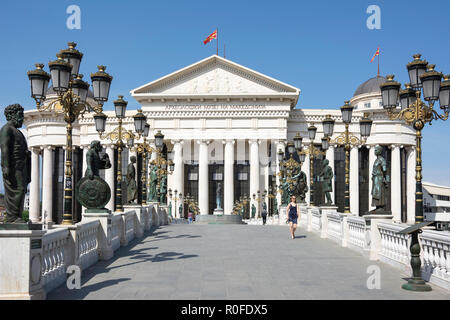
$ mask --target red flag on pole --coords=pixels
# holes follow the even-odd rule
[[[379,47],[376,52],[370,62],[372,63],[374,61],[375,57],[380,55],[380,52]]]
[[[203,41],[205,45],[210,42],[214,39],[217,39],[217,30],[216,30],[211,34]]]

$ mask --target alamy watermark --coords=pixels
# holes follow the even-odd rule
[[[370,265],[367,269],[366,273],[370,276],[367,278],[366,285],[369,290],[380,290],[381,288],[381,270],[379,266],[375,265]]]
[[[66,25],[69,30],[80,29],[81,29],[81,10],[79,6],[77,5],[71,5],[67,7],[66,12],[66,13],[70,15],[67,19],[66,21]]]
[[[66,285],[69,290],[77,289],[81,289],[81,270],[79,266],[75,265],[70,265],[67,269],[66,273],[68,274],[68,279],[67,277]]]
[[[367,19],[366,24],[368,29],[371,30],[380,30],[381,28],[381,10],[379,6],[377,5],[371,5],[367,8],[366,13],[370,15]]]

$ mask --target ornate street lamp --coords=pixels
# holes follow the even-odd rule
[[[99,113],[94,116],[96,126],[100,139],[108,139],[115,144],[118,151],[117,166],[117,179],[115,212],[123,212],[122,193],[122,188],[121,184],[122,180],[122,151],[125,145],[124,140],[125,140],[128,146],[137,138],[132,132],[123,128],[123,120],[125,116],[127,104],[128,102],[123,99],[123,96],[119,95],[117,100],[114,101],[115,113],[119,121],[118,125],[115,129],[104,135],[107,117],[104,113]]]
[[[344,205],[344,213],[349,214],[351,213],[350,208],[350,197],[349,178],[350,156],[350,151],[352,146],[358,146],[364,144],[370,135],[372,124],[372,119],[371,121],[365,113],[364,117],[359,121],[360,129],[360,138],[359,138],[349,133],[349,128],[352,118],[353,106],[351,106],[349,101],[345,101],[345,105],[341,107],[341,113],[343,121],[345,125],[345,131],[333,140],[331,139],[334,129],[334,123],[330,116],[327,116],[325,120],[322,123],[324,127],[325,134],[324,138],[328,138],[328,144],[333,144],[344,147],[345,153],[345,182]],[[322,143],[324,146],[324,142],[322,139]]]
[[[442,73],[435,71],[435,65],[428,65],[428,62],[420,59],[422,55],[416,54],[413,61],[407,64],[407,68],[409,75],[411,86],[415,94],[415,98],[413,98],[410,88],[406,87],[406,90],[400,91],[400,84],[394,81],[394,75],[387,76],[387,82],[380,86],[382,94],[382,104],[391,120],[404,120],[407,124],[412,126],[416,132],[416,190],[415,223],[419,226],[413,230],[410,249],[411,253],[411,264],[413,271],[413,278],[403,285],[403,289],[415,291],[431,291],[431,287],[425,284],[421,276],[420,246],[418,236],[424,223],[422,179],[422,131],[426,124],[439,119],[446,121],[449,116],[449,95],[450,89],[449,76],[444,77],[444,81],[441,84]],[[399,112],[393,105],[392,100],[395,96],[400,96],[402,108]],[[434,104],[440,100],[440,107],[444,113],[440,115],[434,108]],[[428,106],[421,98],[421,89],[423,89],[423,99],[428,102]]]
[[[155,143],[156,149],[155,151],[157,155],[156,159],[151,162],[151,164],[157,167],[157,192],[158,202],[160,199],[160,189],[161,179],[162,175],[172,174],[174,169],[174,165],[172,161],[166,159],[162,156],[162,152],[164,144],[164,135],[159,131],[154,135],[155,139]],[[173,155],[170,150],[166,156],[170,159]]]
[[[36,69],[28,72],[27,74],[31,84],[31,96],[35,100],[38,111],[49,111],[64,115],[64,119],[66,123],[66,152],[65,171],[64,204],[63,220],[62,224],[69,225],[73,224],[73,214],[72,210],[73,200],[73,188],[72,177],[73,167],[72,154],[73,150],[72,143],[72,135],[73,123],[87,112],[94,111],[101,114],[103,103],[108,100],[109,90],[112,79],[110,75],[105,72],[105,67],[98,68],[102,70],[97,76],[92,75],[91,78],[94,91],[94,99],[98,104],[92,105],[86,101],[89,85],[81,79],[84,78],[79,73],[79,69],[83,54],[75,49],[77,43],[69,42],[68,44],[69,48],[60,51],[57,55],[57,60],[49,62],[50,74],[43,70],[44,64],[36,64]],[[51,78],[52,84],[56,97],[47,99],[48,84]],[[95,92],[97,87],[101,87],[108,90]]]
[[[147,138],[149,135],[150,129],[150,125],[146,121],[146,116],[142,112],[142,110],[138,110],[137,114],[132,118],[134,118],[135,130],[138,135],[143,137],[143,143],[138,143],[135,148],[136,152],[142,155],[142,171],[141,175],[142,189],[142,193],[141,191],[142,197],[141,204],[146,206],[147,202],[147,171],[148,163],[147,158],[152,152],[156,152],[147,142]]]

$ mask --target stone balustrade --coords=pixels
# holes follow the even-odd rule
[[[369,244],[367,240],[368,232],[367,226],[364,218],[360,217],[352,216],[347,217],[348,231],[349,229],[348,236],[348,247],[356,250],[362,253],[363,251],[367,249]]]
[[[70,226],[58,225],[51,229],[44,231],[0,231],[0,247],[7,245],[11,250],[5,250],[4,254],[10,257],[11,268],[3,268],[0,272],[0,298],[29,299],[43,299],[48,292],[66,283],[68,275],[67,268],[74,265],[79,267],[81,271],[86,269],[101,260],[108,260],[114,256],[114,252],[122,246],[126,246],[135,238],[142,237],[144,232],[151,230],[152,226],[156,227],[169,223],[167,208],[154,204],[129,210],[122,213],[116,212],[110,214],[106,213],[85,213],[81,222]],[[30,252],[27,259],[9,252],[24,251],[20,247],[12,249],[10,244],[14,244],[17,237],[28,240]],[[29,284],[23,281],[14,286],[11,281],[3,281],[3,279],[17,278],[18,270],[27,277],[23,277]]]
[[[68,229],[52,229],[46,233],[42,240],[43,257],[42,258],[42,280],[44,288],[48,292],[57,287],[65,282],[67,277],[66,272],[67,267],[72,262],[67,260],[70,258],[68,249],[70,233]]]
[[[361,217],[339,213],[333,207],[312,207],[300,206],[301,213],[299,221],[300,227],[336,242],[343,247],[348,247],[375,261],[381,261],[401,270],[401,273],[408,277],[413,273],[410,264],[410,236],[397,233],[409,226],[405,224],[392,223],[388,217],[382,217],[378,219],[366,219]],[[450,290],[450,232],[445,232],[429,230],[425,230],[420,236],[422,249],[421,253],[423,278],[431,283]],[[279,219],[275,224],[289,226]],[[261,224],[258,218],[248,224]]]
[[[420,237],[423,250],[423,267],[422,274],[424,279],[450,290],[450,233],[430,230],[425,230]]]
[[[410,252],[409,247],[410,239],[409,235],[398,234],[398,232],[408,227],[408,226],[403,224],[383,223],[379,223],[378,228],[380,232],[381,237],[381,241],[380,260],[393,266],[403,270],[407,274],[411,274],[410,259]]]

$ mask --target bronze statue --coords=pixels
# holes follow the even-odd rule
[[[99,172],[100,169],[107,169],[111,168],[111,164],[108,154],[103,154],[102,158],[99,153],[103,150],[99,140],[93,140],[90,145],[90,149],[86,155],[86,169],[84,177],[77,183],[75,190],[75,195],[78,202],[83,206],[90,210],[90,209],[99,210],[97,209],[106,210],[104,207],[109,201],[111,197],[111,190],[108,184],[100,177]]]
[[[158,201],[157,196],[157,184],[158,178],[157,171],[158,169],[156,165],[151,165],[150,175],[149,176],[150,180],[149,182],[150,186],[149,190],[148,201],[152,202],[156,202]]]
[[[292,195],[295,195],[296,197],[299,201],[299,203],[305,203],[306,196],[306,192],[308,192],[308,186],[307,179],[308,181],[306,174],[300,169],[298,169],[298,173],[293,176],[292,179],[294,181],[293,186]],[[291,199],[288,199],[286,204],[288,204],[290,200]]]
[[[377,208],[369,213],[376,214],[391,214],[385,210],[387,204],[386,199],[386,192],[388,187],[389,177],[387,174],[387,167],[386,160],[382,156],[382,146],[375,146],[375,154],[377,157],[374,163],[372,173],[372,206]]]
[[[322,192],[325,193],[326,201],[325,205],[329,206],[332,205],[331,193],[332,191],[332,183],[334,175],[332,169],[329,165],[329,160],[325,159],[323,161],[323,166],[322,171],[319,175],[320,180],[321,178],[322,186]]]
[[[291,185],[287,182],[287,178],[285,176],[282,180],[281,185],[282,194],[281,203],[283,205],[288,205],[290,201],[291,191]]]
[[[137,186],[135,178],[136,176],[136,171],[134,165],[136,162],[136,157],[131,155],[130,159],[130,163],[129,164],[128,163],[126,180],[127,184],[127,201],[129,204],[134,203],[137,198]]]
[[[254,219],[256,215],[256,208],[253,202],[251,211],[252,219]]]
[[[26,139],[22,133],[18,128],[21,128],[24,120],[24,108],[19,104],[14,104],[6,107],[4,112],[7,122],[0,130],[1,162],[3,177],[5,197],[6,216],[4,220],[5,223],[25,223],[22,216],[24,205],[24,200],[28,185],[31,180],[31,154],[28,150]]]

